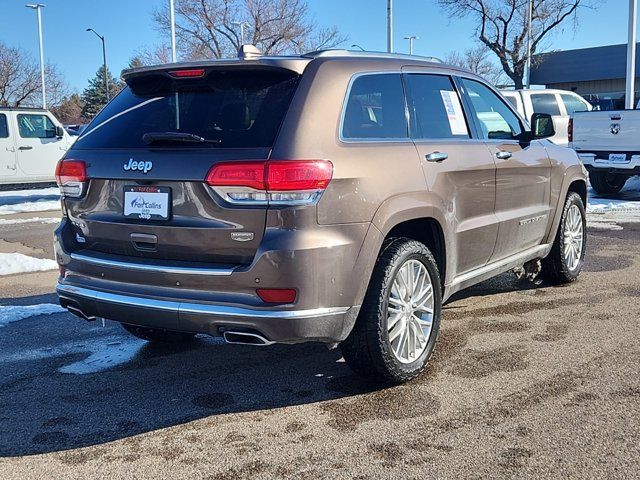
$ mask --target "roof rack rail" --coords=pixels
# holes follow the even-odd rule
[[[441,59],[431,56],[421,56],[398,53],[394,53],[370,51],[364,51],[341,49],[325,49],[302,54],[302,57],[309,58],[336,57],[360,57],[406,59],[410,59],[426,61],[436,63],[443,63]]]
[[[43,107],[34,107],[20,106],[16,107],[4,106],[0,105],[0,110],[11,111],[17,111],[21,110],[32,111],[37,111],[44,112],[49,111],[46,109],[41,108]]]

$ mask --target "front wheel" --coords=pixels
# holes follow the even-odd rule
[[[560,223],[554,243],[550,253],[542,262],[542,275],[553,282],[560,283],[569,283],[575,281],[581,272],[584,261],[586,241],[586,217],[584,204],[580,196],[574,192],[570,192],[566,199]]]
[[[602,195],[611,195],[619,193],[622,190],[626,183],[628,178],[627,176],[613,173],[593,171],[589,173],[590,183],[595,192]]]
[[[161,329],[157,329],[122,323],[122,327],[131,334],[136,337],[150,342],[167,343],[175,343],[188,342],[194,338],[195,334],[184,332],[178,332]]]
[[[372,379],[395,383],[405,382],[417,376],[425,367],[432,353],[439,332],[442,298],[439,273],[434,257],[424,244],[407,238],[391,238],[386,241],[376,264],[363,305],[353,330],[349,336],[340,346],[346,362],[355,372]]]

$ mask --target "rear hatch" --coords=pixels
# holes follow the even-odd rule
[[[266,205],[233,205],[226,202],[205,182],[208,173],[217,163],[232,161],[242,162],[268,159],[278,131],[298,84],[299,74],[282,68],[257,66],[210,67],[152,71],[127,77],[127,86],[91,123],[66,155],[66,159],[84,161],[89,184],[82,198],[64,198],[65,206],[74,230],[75,244],[72,249],[108,254],[167,260],[231,264],[251,263],[265,230]]]

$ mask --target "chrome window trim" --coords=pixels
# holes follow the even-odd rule
[[[401,70],[387,70],[385,71],[372,71],[356,73],[350,78],[345,97],[344,98],[340,118],[338,136],[340,142],[348,144],[373,143],[412,143],[409,130],[409,122],[407,118],[407,137],[391,138],[386,137],[374,138],[345,138],[343,135],[344,122],[346,114],[346,110],[353,85],[356,80],[364,76],[381,75],[399,75],[402,83],[403,81]],[[403,83],[403,88],[402,92],[405,112],[407,107],[406,102],[406,94]]]
[[[351,307],[329,307],[301,310],[262,310],[221,305],[171,301],[111,293],[59,283],[55,289],[60,296],[67,298],[80,297],[101,302],[167,311],[173,311],[179,313],[189,313],[216,316],[223,318],[281,318],[290,319],[313,318],[324,316],[342,314],[346,313]]]
[[[217,268],[195,267],[183,267],[167,265],[155,265],[139,263],[126,262],[84,255],[71,252],[70,256],[72,260],[88,264],[97,266],[130,270],[151,272],[177,274],[196,275],[223,276],[229,276],[234,272],[235,268]]]

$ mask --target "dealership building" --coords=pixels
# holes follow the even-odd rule
[[[542,85],[551,88],[575,91],[601,110],[624,109],[625,103],[627,52],[627,44],[553,52],[535,55],[532,62],[531,79],[531,85]],[[640,98],[640,78],[636,78],[635,105]],[[636,73],[640,75],[640,55],[636,60]]]

